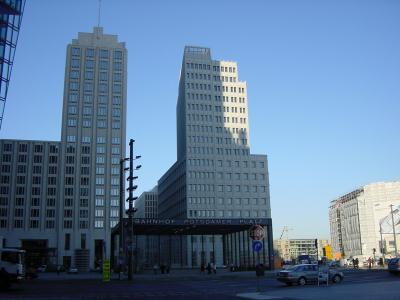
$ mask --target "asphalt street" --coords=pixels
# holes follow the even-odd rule
[[[0,299],[110,299],[146,299],[150,300],[159,299],[165,300],[170,299],[239,299],[238,296],[250,299],[354,299],[358,298],[394,300],[400,299],[400,292],[392,287],[399,287],[400,277],[390,274],[385,271],[351,270],[345,270],[345,280],[339,284],[324,286],[309,285],[305,287],[294,286],[289,287],[279,282],[270,273],[268,278],[262,278],[257,283],[257,279],[249,274],[219,277],[212,275],[192,276],[173,276],[163,275],[155,277],[149,275],[138,278],[133,282],[113,280],[105,284],[98,279],[80,279],[72,277],[63,278],[51,277],[29,281],[19,285],[6,292],[0,292]],[[262,292],[257,294],[257,284]],[[333,298],[337,294],[341,298]]]

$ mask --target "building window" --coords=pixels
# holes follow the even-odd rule
[[[95,228],[103,228],[104,226],[104,221],[100,220],[96,220],[95,223]]]
[[[87,49],[86,50],[86,57],[94,57],[94,49],[89,48]]]
[[[82,143],[90,143],[91,141],[91,137],[87,136],[83,136],[82,139]]]

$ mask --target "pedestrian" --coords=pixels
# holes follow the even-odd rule
[[[370,256],[368,259],[368,266],[369,270],[371,270],[372,262],[372,260]]]
[[[211,266],[209,262],[207,265],[207,269],[206,267],[208,274],[211,274]]]
[[[157,264],[154,264],[153,269],[154,275],[156,275],[157,274],[158,266]]]
[[[161,270],[161,274],[164,274],[165,272],[165,265],[163,264],[162,263],[160,267]]]
[[[200,270],[202,274],[206,271],[205,270],[204,264],[201,264]]]
[[[213,273],[216,274],[217,272],[217,267],[215,263],[214,262],[213,269]]]
[[[359,260],[357,257],[355,260],[355,265],[358,270],[359,267]]]

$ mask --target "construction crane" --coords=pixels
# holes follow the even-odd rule
[[[290,239],[288,237],[288,234],[289,230],[293,230],[293,229],[287,226],[284,226],[281,234],[279,239],[281,240],[285,232],[286,232],[286,239]]]

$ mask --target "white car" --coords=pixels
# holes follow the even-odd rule
[[[69,268],[67,273],[70,274],[78,274],[78,269],[73,267],[71,267]]]
[[[37,272],[45,272],[47,269],[47,265],[41,265],[41,266],[37,268]]]

